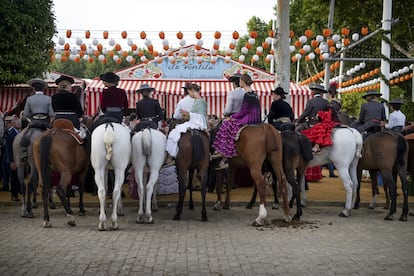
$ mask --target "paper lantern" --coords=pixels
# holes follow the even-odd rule
[[[82,39],[81,38],[77,38],[76,40],[76,44],[77,46],[81,46],[82,44]]]
[[[103,38],[106,39],[107,39],[109,34],[108,31],[103,31]]]
[[[122,50],[121,49],[121,45],[120,44],[116,44],[115,46],[115,50],[118,51]]]
[[[92,42],[93,45],[96,46],[97,46],[99,42],[98,39],[94,38]]]
[[[300,44],[305,44],[307,41],[307,37],[306,36],[302,36],[298,38],[300,39],[298,40],[302,43]]]
[[[97,48],[99,51],[102,51],[103,47],[104,46],[100,43],[98,43]]]
[[[165,34],[162,30],[160,33],[159,31],[159,38],[163,40],[165,39]]]
[[[274,36],[274,31],[272,30],[268,32],[268,36],[271,38],[275,37]]]
[[[258,37],[258,33],[255,31],[251,31],[250,33],[250,37],[254,39],[256,39]]]
[[[311,38],[313,35],[313,31],[309,29],[304,32],[306,33],[304,33],[307,38]]]
[[[366,35],[367,35],[369,31],[368,28],[369,27],[362,27],[361,30],[361,34],[365,36]]]
[[[140,32],[140,37],[141,39],[145,39],[146,37],[146,33],[143,31]]]
[[[252,38],[252,37],[248,39],[248,42],[250,45],[254,45],[255,43],[255,38]]]
[[[70,29],[66,31],[66,36],[67,38],[71,38],[72,32]]]
[[[352,40],[355,41],[359,40],[359,34],[357,33],[353,33],[352,36]]]
[[[248,52],[248,48],[247,47],[243,47],[242,46],[241,51],[243,54],[247,54]]]
[[[239,33],[236,31],[235,30],[232,34],[232,38],[235,40],[239,39]]]
[[[198,30],[195,34],[196,39],[200,40],[202,37],[202,33],[199,31]]]
[[[85,38],[88,39],[90,38],[90,32],[91,31],[87,30],[85,32]]]
[[[183,34],[180,30],[176,35],[176,37],[180,40],[183,38]]]
[[[67,42],[64,46],[64,50],[66,50],[66,51],[70,49],[70,44],[68,43]]]
[[[317,35],[316,37],[316,41],[319,43],[321,43],[324,39],[325,38],[321,35]]]
[[[127,37],[127,32],[126,31],[122,31],[121,33],[121,37],[124,39],[128,38]]]
[[[323,32],[322,33],[324,37],[329,37],[331,34],[331,30],[329,29],[323,29]]]
[[[58,41],[59,45],[62,45],[62,47],[65,43],[65,39],[63,37],[59,37]]]
[[[214,34],[214,38],[216,39],[220,39],[221,37],[221,33],[218,31],[217,30]]]
[[[343,28],[342,27],[341,32],[343,36],[348,36],[350,33],[350,29],[348,28]]]
[[[293,38],[295,34],[293,30],[290,30],[289,37],[292,38]]]
[[[240,55],[239,57],[239,61],[243,63],[245,60],[245,56],[244,55]]]

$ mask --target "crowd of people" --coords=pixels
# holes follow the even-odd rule
[[[262,123],[260,102],[257,93],[252,89],[253,79],[249,74],[234,74],[227,79],[233,84],[233,90],[228,92],[227,99],[223,114],[208,114],[207,103],[200,93],[201,87],[195,83],[187,83],[183,88],[185,95],[177,104],[172,117],[178,123],[173,126],[163,126],[164,117],[162,108],[156,99],[151,98],[151,94],[155,89],[144,83],[136,92],[142,95],[141,100],[137,102],[135,111],[127,117],[128,101],[125,90],[118,88],[119,76],[109,71],[99,77],[106,87],[101,95],[99,109],[101,115],[90,128],[90,132],[99,125],[108,122],[125,123],[134,133],[146,128],[160,129],[167,135],[166,158],[165,167],[173,165],[179,149],[178,144],[182,133],[190,129],[209,131],[217,125],[217,117],[224,117],[212,144],[214,151],[213,158],[218,157],[222,159],[218,169],[227,168],[226,160],[237,155],[235,140],[236,134],[243,125]],[[27,83],[33,88],[33,95],[28,97],[21,116],[14,115],[0,116],[0,120],[1,156],[1,169],[2,191],[11,191],[11,200],[19,201],[19,186],[13,154],[13,141],[17,134],[27,128],[37,128],[45,130],[51,127],[51,123],[56,119],[68,119],[74,131],[87,140],[87,132],[80,122],[84,113],[78,96],[73,91],[73,78],[63,75],[56,80],[57,92],[52,97],[44,94],[48,86],[44,80],[37,78],[32,79]],[[307,101],[304,111],[296,120],[291,105],[285,100],[288,93],[281,86],[271,91],[272,101],[267,119],[268,123],[273,125],[279,131],[299,129],[299,126],[306,122],[313,122],[309,128],[301,131],[312,142],[314,154],[319,154],[322,148],[332,145],[331,134],[334,127],[340,125],[341,104],[337,97],[337,86],[334,82],[327,90],[322,85],[316,84],[310,85],[313,97]],[[351,125],[365,135],[383,128],[400,131],[406,126],[406,116],[401,112],[402,100],[396,98],[388,102],[392,112],[387,123],[384,106],[380,101],[381,94],[376,91],[369,91],[362,96],[367,101],[361,106],[359,118]],[[330,176],[335,177],[332,165],[330,165]],[[27,147],[27,136],[25,145],[22,141],[22,148]]]

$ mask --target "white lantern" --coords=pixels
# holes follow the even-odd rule
[[[314,60],[315,58],[315,54],[313,53],[311,53],[308,55],[310,60]]]
[[[140,59],[142,62],[145,62],[147,58],[145,57],[147,56],[141,56]],[[130,56],[128,56],[127,59],[128,62],[131,62],[132,61],[132,57]],[[130,61],[129,59],[128,61],[128,57],[131,57]]]
[[[169,56],[168,58],[170,62],[174,61],[175,57],[173,56]]]
[[[393,77],[398,77],[399,75],[397,71],[394,71],[392,74]]]
[[[399,69],[398,71],[399,75],[402,75],[404,73],[403,69]]]
[[[84,60],[88,60],[89,59],[89,55],[85,54],[83,57]]]
[[[351,37],[353,41],[355,41],[359,40],[359,34],[357,33],[353,33]]]
[[[254,56],[253,54],[253,59],[256,63],[259,59],[259,56],[256,54]]]
[[[217,56],[212,56],[211,59],[212,62],[216,62],[217,60]]]
[[[220,45],[220,39],[215,39],[213,44],[218,45]]]
[[[237,44],[237,40],[233,39],[232,39],[230,44],[236,45]]]
[[[250,38],[249,37],[248,42],[250,45],[254,45],[255,43],[255,39],[254,38]]]
[[[273,43],[273,38],[271,37],[267,37],[265,40],[266,43],[270,45]]]
[[[227,55],[231,56],[233,52],[233,50],[229,48],[227,50],[226,49]]]
[[[229,62],[231,59],[231,57],[229,56],[227,56],[224,58],[226,62]]]
[[[408,73],[409,71],[409,69],[406,65],[404,68],[403,66],[403,71],[404,73]]]
[[[214,49],[210,49],[210,55],[213,56],[217,55],[217,51]]]
[[[118,55],[114,55],[113,58],[113,59],[116,63],[119,59],[119,56]]]
[[[76,41],[77,46],[81,46],[82,44],[83,43],[81,38],[77,38]]]
[[[358,65],[356,65],[355,68],[356,71],[358,71],[362,68]]]
[[[111,38],[108,43],[110,46],[114,46],[116,43],[116,41],[112,38]]]
[[[242,46],[241,51],[243,54],[247,54],[248,52],[248,48],[247,47],[243,47]]]
[[[256,51],[259,53],[263,53],[263,47],[259,46],[260,47],[257,47]]]
[[[127,43],[127,45],[131,47],[133,44],[133,40],[130,38],[128,38]]]
[[[329,53],[325,53],[321,56],[323,56],[323,59],[325,59],[329,58]]]
[[[107,48],[103,48],[102,53],[102,54],[107,55],[108,51],[108,49]]]
[[[291,45],[290,44],[289,49],[291,53],[295,51],[296,47],[295,49],[295,46]]]
[[[307,37],[303,35],[304,36],[301,36],[299,37],[299,41],[303,44],[305,44],[307,41]]]
[[[96,46],[97,46],[99,42],[98,39],[94,38],[92,42],[93,45]]]
[[[414,70],[414,64],[412,64],[408,67],[412,70]]]
[[[245,56],[244,55],[240,55],[239,57],[239,61],[244,62],[245,58]]]
[[[183,60],[185,63],[188,63],[189,59],[188,55],[187,57],[184,57]]]
[[[319,43],[323,41],[324,39],[325,38],[321,35],[317,35],[316,37],[316,41]]]
[[[182,46],[182,47],[186,45],[186,41],[183,39],[182,38],[179,42],[180,46]]]
[[[310,45],[305,45],[304,44],[303,49],[305,52],[309,52],[311,48]]]
[[[62,47],[65,43],[65,39],[63,37],[59,37],[58,41],[59,45],[62,45]]]
[[[269,53],[266,57],[267,60],[272,61],[274,58],[274,56],[270,54]]]
[[[92,47],[90,46],[89,46],[86,51],[88,55],[89,54],[92,54],[94,51]]]
[[[99,55],[98,59],[101,61],[103,61],[105,58],[105,56],[103,55]]]
[[[169,45],[169,41],[166,39],[165,38],[162,42],[163,46],[168,46]]]
[[[294,56],[298,59],[296,60],[300,60],[302,56],[301,54],[298,53]]]
[[[198,46],[202,46],[203,44],[203,40],[202,39],[198,39],[196,43]]]
[[[362,69],[366,67],[366,63],[365,62],[361,62],[359,65],[361,69],[362,67]]]
[[[338,49],[342,48],[342,43],[341,42],[337,42],[336,45],[337,50]]]
[[[340,36],[338,34],[334,34],[332,37],[332,39],[334,42],[338,42],[340,40]]]
[[[55,57],[56,60],[61,60],[61,56],[62,58],[61,54],[56,54]]]
[[[150,39],[146,39],[144,43],[145,46],[148,47],[151,45],[152,45],[152,41]]]

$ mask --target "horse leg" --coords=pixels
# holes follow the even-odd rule
[[[222,198],[223,179],[223,170],[216,170],[213,168],[215,174],[216,186],[217,201],[215,203],[213,207],[213,210],[219,211],[223,207],[221,206]]]
[[[251,198],[249,202],[246,206],[247,209],[252,209],[254,205],[256,202],[257,194],[257,190],[256,186],[254,186],[253,191]]]
[[[272,209],[279,209],[279,201],[277,193],[277,179],[275,174],[272,170],[272,180],[273,178],[272,185],[272,189],[274,196],[274,201],[272,205]]]
[[[17,168],[17,174],[20,185],[20,189],[22,194],[22,196],[21,217],[24,217],[33,218],[33,212],[31,212],[31,206],[28,201],[29,199],[28,193],[29,187],[26,187],[26,184],[24,178],[25,173],[25,169],[23,164],[19,164]],[[28,186],[30,185],[30,181],[27,185]]]
[[[94,175],[96,186],[97,184],[97,192],[100,204],[100,211],[98,229],[100,231],[105,231],[106,229],[106,215],[105,211],[106,191],[107,188],[106,183],[107,179],[106,174],[107,173],[104,168],[100,168],[102,169],[95,169],[95,177]]]
[[[259,215],[258,216],[255,220],[252,225],[255,226],[262,226],[267,215],[266,204],[266,189],[264,179],[264,177],[261,172],[261,167],[257,166],[258,165],[254,165],[250,167],[250,172],[251,176],[255,183],[258,192],[260,197]]]
[[[236,170],[235,168],[231,166],[228,171],[228,177],[226,180],[226,196],[225,201],[223,207],[223,209],[230,209],[230,205],[231,195],[232,188],[235,176]]]
[[[356,194],[354,204],[354,209],[359,209],[360,205],[360,191],[362,175],[362,169],[361,169],[357,167],[356,174],[357,179],[356,190]]]
[[[338,162],[334,162],[334,164],[338,171],[340,177],[343,183],[346,194],[346,198],[345,207],[339,215],[341,217],[349,217],[352,208],[353,192],[353,188],[352,190],[353,184],[351,178],[349,174],[349,165],[346,166],[342,164],[338,164]]]
[[[296,213],[293,217],[292,220],[296,220],[299,221],[301,216],[302,216],[302,210],[300,198],[300,188],[295,176],[294,173],[293,169],[290,169],[286,170],[286,177],[288,182],[292,188],[293,194],[292,200],[295,199],[296,201],[296,209],[297,207]]]
[[[376,206],[376,199],[377,195],[378,183],[377,179],[378,175],[376,170],[369,170],[369,172],[371,180],[371,187],[372,195],[371,202],[368,207],[370,209],[374,209]],[[389,206],[386,208],[387,205],[389,205],[389,202],[386,202],[386,206],[384,206],[384,209],[388,209],[389,207]]]
[[[88,170],[88,167],[86,167],[79,175],[79,214],[80,216],[84,216],[86,212],[85,213],[83,198],[84,191],[85,185],[85,181]]]
[[[144,213],[144,205],[145,197],[143,173],[144,169],[142,165],[141,166],[134,168],[135,176],[138,186],[139,204],[138,214],[137,219],[137,223],[143,223],[145,222]]]
[[[115,176],[115,180],[114,187],[112,195],[113,205],[113,211],[111,217],[112,222],[111,229],[114,230],[118,230],[119,227],[117,219],[118,215],[118,210],[119,206],[118,206],[121,196],[121,190],[123,182],[125,170],[123,169],[117,168],[114,170]]]
[[[70,203],[66,193],[69,186],[70,189],[70,183],[72,178],[72,174],[69,172],[61,172],[61,177],[60,182],[58,186],[57,193],[61,201],[66,213],[66,215],[69,219],[67,223],[71,226],[76,226],[76,222],[74,217],[73,215],[73,211],[71,210]]]
[[[397,192],[396,183],[393,178],[392,171],[388,171],[382,170],[381,172],[383,179],[383,183],[389,187],[389,191],[390,197],[391,202],[389,212],[385,217],[384,220],[394,220],[394,216],[396,212],[396,194]]]
[[[194,169],[190,169],[189,171],[188,180],[188,188],[190,196],[189,199],[189,210],[194,210],[194,205],[192,193],[193,191],[193,183],[194,173]]]
[[[186,184],[187,179],[186,174],[186,170],[182,168],[178,168],[178,172],[179,188],[179,198],[178,203],[176,207],[176,213],[174,217],[173,216],[173,220],[180,220],[180,216],[182,212],[184,199],[185,197],[187,182]]]
[[[201,219],[203,222],[208,221],[207,213],[206,208],[206,194],[207,190],[208,172],[208,167],[204,168],[206,169],[199,170],[201,174],[201,188],[202,206]]]
[[[147,184],[146,185],[146,209],[145,211],[147,219],[146,218],[146,223],[150,224],[154,224],[154,220],[152,216],[151,201],[154,191],[154,187],[159,176],[159,169],[151,169],[150,176]]]
[[[401,221],[407,221],[408,209],[408,189],[407,176],[406,169],[402,168],[400,168],[398,174],[400,177],[401,182],[402,186],[403,196],[403,201],[404,199],[402,213],[399,219]]]
[[[350,208],[354,209],[355,208],[355,204],[357,191],[358,186],[357,169],[359,158],[354,158],[354,159],[351,163],[349,170],[350,175],[352,183],[353,183],[352,188],[352,207]]]
[[[279,186],[281,194],[282,194],[283,202],[283,206],[284,218],[285,222],[290,222],[292,218],[291,218],[287,195],[287,182],[285,174],[284,175],[282,164],[278,165],[278,163],[275,158],[276,157],[272,157],[272,168],[275,174],[276,178],[275,178]],[[277,154],[276,152],[272,152],[272,156],[276,156]]]

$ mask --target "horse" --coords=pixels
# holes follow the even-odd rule
[[[409,149],[407,159],[407,171],[410,175],[413,182],[414,180],[414,133],[409,134],[405,135],[405,138],[407,141]],[[412,210],[409,214],[409,215],[414,216],[414,212]]]
[[[178,144],[179,148],[177,156],[175,160],[179,184],[179,199],[176,208],[176,213],[172,220],[180,220],[186,191],[188,183],[187,172],[192,173],[197,169],[201,177],[201,188],[202,204],[201,221],[208,221],[207,213],[205,203],[208,172],[210,157],[209,151],[210,149],[210,139],[206,132],[194,129],[191,129],[185,133],[182,133]]]
[[[73,174],[79,174],[79,214],[84,216],[85,212],[83,205],[83,199],[84,183],[89,164],[89,158],[85,144],[83,144],[72,130],[63,128],[53,128],[41,133],[33,143],[33,153],[35,164],[39,178],[39,183],[42,187],[42,195],[44,210],[44,219],[43,226],[47,228],[51,227],[50,219],[48,211],[49,204],[49,200],[51,196],[51,169],[59,172],[61,176],[57,192],[68,217],[69,217],[68,224],[72,226],[76,225],[75,219],[71,210],[69,198],[66,194],[72,178]],[[55,121],[60,122],[65,121],[69,122],[68,120],[60,119]]]
[[[136,133],[132,138],[131,146],[132,148],[132,164],[134,168],[134,174],[138,185],[139,203],[139,207],[137,221],[139,223],[154,223],[151,213],[151,199],[153,198],[154,188],[158,180],[159,172],[165,160],[166,136],[160,131],[155,129],[145,128],[145,129]],[[149,177],[148,182],[144,185],[144,170],[147,165],[149,169]]]
[[[98,188],[98,196],[100,204],[100,212],[98,228],[100,232],[106,230],[106,222],[105,203],[108,179],[108,171],[113,168],[115,175],[115,182],[112,196],[113,204],[113,209],[111,217],[112,222],[111,227],[112,230],[117,230],[119,227],[117,219],[118,214],[123,215],[121,199],[121,190],[125,175],[125,171],[130,162],[131,152],[130,132],[128,128],[118,123],[110,122],[97,126],[92,133],[91,138],[91,155],[90,157],[92,166],[95,172],[95,181]]]
[[[13,142],[13,153],[14,159],[16,164],[17,174],[20,184],[20,188],[23,196],[21,213],[21,217],[31,218],[35,217],[33,213],[32,208],[37,208],[37,198],[38,176],[34,160],[33,153],[33,143],[36,139],[44,130],[37,128],[25,128],[22,132],[18,133]],[[28,142],[31,143],[26,147],[27,151],[25,154],[21,145],[22,140],[26,134],[29,136]],[[50,197],[50,208],[55,209],[56,207],[52,200],[52,197]],[[29,173],[29,181],[26,183],[25,179],[27,170]],[[32,199],[32,195],[33,197],[33,202]]]
[[[230,202],[230,184],[236,168],[244,167],[248,167],[253,180],[260,196],[260,200],[259,215],[252,224],[254,226],[262,226],[267,215],[266,204],[266,187],[264,177],[262,171],[262,167],[266,160],[275,175],[281,192],[283,197],[284,220],[289,223],[291,219],[287,198],[287,186],[286,177],[283,171],[283,148],[281,135],[272,125],[265,123],[255,125],[246,125],[239,131],[239,135],[235,142],[238,155],[229,159],[229,174],[227,187],[226,204]],[[217,190],[221,190],[219,187]]]
[[[384,184],[384,189],[385,191],[389,190],[391,202],[389,213],[385,216],[384,220],[393,220],[396,212],[397,188],[396,182],[397,174],[399,175],[402,183],[403,199],[404,201],[401,215],[399,219],[401,221],[406,221],[408,212],[408,188],[406,172],[407,168],[408,143],[400,133],[385,130],[370,135],[365,139],[363,147],[363,153],[361,158],[358,163],[358,180],[360,180],[363,169],[369,170],[372,182],[372,200],[370,206],[372,209],[375,205],[375,201],[377,184],[377,172],[381,172]],[[360,185],[358,186],[356,202],[356,206],[359,207],[360,199],[360,195],[359,191]]]
[[[301,185],[304,181],[306,168],[309,162],[312,158],[311,148],[311,144],[307,137],[300,133],[290,130],[281,131],[283,148],[283,168],[286,178],[292,189],[292,197],[289,203],[289,207],[293,208],[293,202],[296,201],[296,213],[292,218],[292,220],[299,220],[302,215]],[[279,202],[277,195],[277,185],[274,174],[272,176],[271,183],[274,195],[274,201],[272,209],[278,209]],[[256,200],[257,190],[255,187],[252,197],[246,208],[252,208]]]
[[[324,165],[332,162],[336,168],[343,183],[346,193],[345,207],[339,214],[340,217],[349,217],[354,206],[357,190],[358,183],[357,176],[357,169],[358,161],[361,156],[363,141],[362,136],[359,131],[354,128],[344,126],[334,127],[331,136],[333,144],[334,145],[321,148],[321,150],[318,154],[314,154],[313,159],[309,162],[308,167]],[[306,124],[300,126],[296,130],[304,129]],[[302,193],[306,194],[306,190],[302,188]]]

